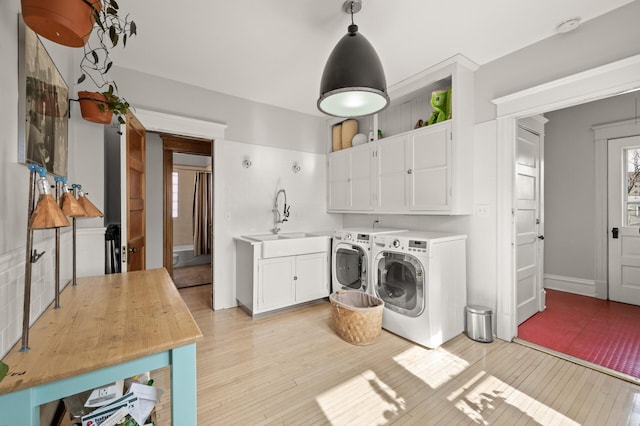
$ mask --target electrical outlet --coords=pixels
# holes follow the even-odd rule
[[[489,207],[486,205],[477,205],[476,208],[476,216],[481,217],[486,217],[490,214],[488,213]]]

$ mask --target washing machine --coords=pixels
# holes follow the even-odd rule
[[[372,228],[347,228],[341,230],[335,231],[332,240],[332,268],[332,291],[345,290],[355,290],[367,292],[370,287],[371,283],[369,272],[371,265],[371,240],[373,235],[403,232],[399,229],[385,228],[370,229]]]
[[[409,231],[401,233],[391,233],[372,236],[372,284],[373,294],[385,301],[382,325],[384,329],[428,348],[435,348],[450,339],[463,332],[466,301],[466,235]]]

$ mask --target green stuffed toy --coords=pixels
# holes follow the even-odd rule
[[[434,110],[428,120],[428,125],[432,125],[446,120],[451,118],[451,114],[450,99],[451,90],[450,89],[446,90],[440,90],[432,92],[431,100],[431,104]]]
[[[8,365],[0,361],[0,382],[5,377],[8,372],[9,368]]]

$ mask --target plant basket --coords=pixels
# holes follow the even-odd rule
[[[95,21],[94,13],[102,9],[101,0],[45,0],[21,0],[22,13],[25,24],[38,34],[54,42],[71,47],[83,47],[88,40],[93,28]]]
[[[368,345],[374,343],[379,337],[381,333],[384,302],[383,300],[365,293],[358,291],[339,291],[331,294],[329,299],[331,303],[331,318],[334,331],[344,340],[355,345]]]
[[[109,124],[111,121],[113,116],[113,112],[107,108],[107,101],[105,96],[100,93],[95,92],[79,91],[78,94],[82,117],[88,121],[101,124]],[[104,105],[104,110],[100,109],[100,105]]]

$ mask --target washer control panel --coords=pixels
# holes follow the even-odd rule
[[[428,249],[428,244],[427,240],[421,240],[389,236],[381,236],[373,236],[374,244],[379,247],[383,247],[389,249],[394,249],[414,253],[427,253]]]

